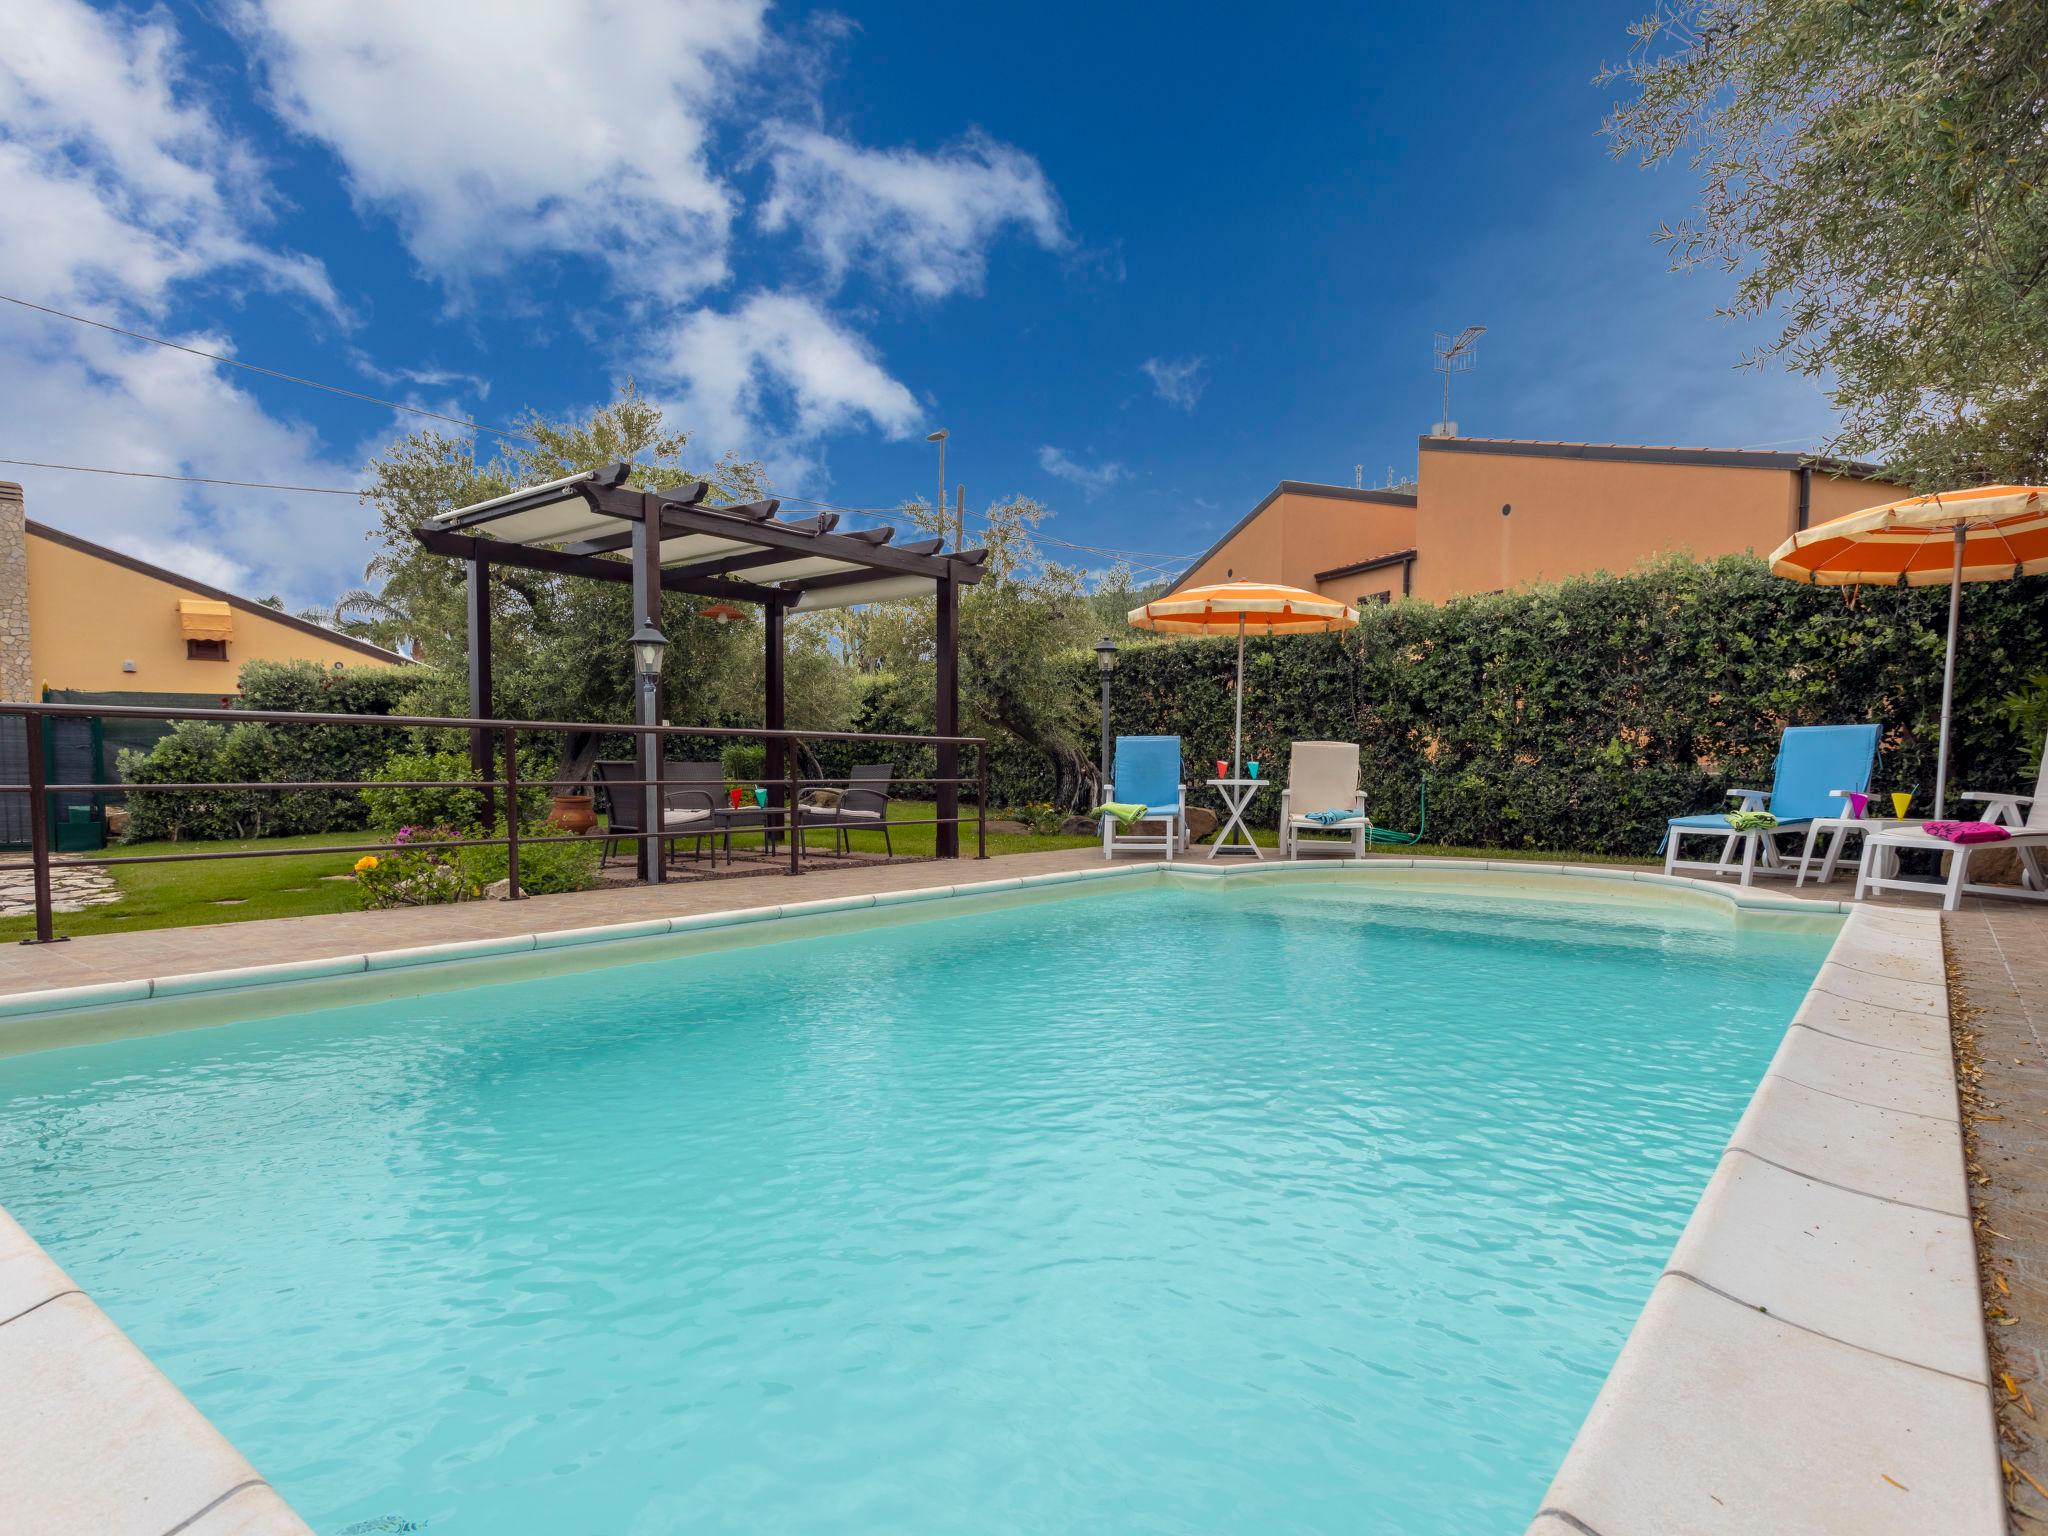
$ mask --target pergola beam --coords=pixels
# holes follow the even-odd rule
[[[892,573],[974,583],[981,579],[980,562],[960,555],[942,558],[912,554],[903,549],[869,544],[843,534],[803,534],[776,523],[750,523],[728,517],[717,509],[661,505],[658,516],[663,538],[694,534],[742,540],[773,550],[844,560],[849,564]],[[626,511],[620,492],[597,492],[592,503],[601,511],[638,520],[649,515],[646,506]],[[655,503],[659,498],[643,492],[637,499]]]
[[[694,564],[668,568],[691,579],[729,574],[740,571],[789,563],[791,556],[787,550],[775,549],[716,556]],[[884,527],[870,530],[854,530],[843,536],[871,545],[878,545],[889,542],[894,532],[893,528]],[[834,559],[833,555],[821,554],[811,558]],[[816,530],[823,533],[827,528]]]
[[[624,531],[598,536],[563,546],[565,553],[578,554],[608,553],[627,548],[631,543],[632,533]],[[711,509],[724,514],[762,522],[773,519],[782,505],[778,499],[769,499]],[[837,518],[836,514],[821,514],[816,518],[804,520],[821,523],[819,531],[826,531]]]
[[[414,529],[415,538],[430,551],[459,558],[557,574],[624,583],[634,579],[630,562],[589,556],[578,556],[547,548],[422,527]],[[683,577],[679,572],[663,570],[661,582],[664,589],[733,601],[785,605],[795,602],[795,593],[745,582]]]

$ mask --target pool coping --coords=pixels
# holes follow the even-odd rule
[[[0,1032],[274,989],[279,997],[369,974],[411,974],[454,986],[489,980],[483,962],[580,949],[595,961],[653,956],[648,943],[685,935],[766,941],[781,926],[960,897],[1030,897],[1063,886],[1118,880],[1307,880],[1371,872],[1444,871],[1485,885],[1586,880],[1642,884],[1760,914],[1847,914],[1845,921],[1528,1530],[1531,1536],[1627,1536],[1646,1531],[1907,1533],[1939,1528],[1964,1536],[2003,1532],[2004,1513],[1951,1056],[1939,914],[1778,895],[1692,877],[1600,866],[1455,859],[1320,859],[1313,862],[1219,864],[1151,861],[269,965],[0,996]],[[32,1386],[0,1420],[17,1473],[0,1472],[0,1507],[34,1512],[50,1536],[118,1531],[150,1536],[306,1536],[308,1526],[17,1224],[0,1212],[0,1361]]]

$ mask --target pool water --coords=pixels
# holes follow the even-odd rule
[[[435,1536],[733,1531],[1518,1532],[1532,1513],[1827,946],[1826,934],[1773,932],[1708,912],[1395,892],[1319,882],[1222,890],[1155,887],[415,998],[0,1060],[0,1199],[325,1536],[365,1521],[415,1522]]]

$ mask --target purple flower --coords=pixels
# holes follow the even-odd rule
[[[394,837],[394,845],[403,845],[410,841],[415,834],[415,828],[409,825],[399,827]]]

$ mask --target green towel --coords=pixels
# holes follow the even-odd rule
[[[1120,830],[1128,830],[1138,821],[1145,817],[1149,809],[1145,804],[1114,802],[1108,802],[1096,808],[1088,814],[1098,817],[1106,815],[1116,818]]]
[[[1769,812],[1757,810],[1747,810],[1728,813],[1725,818],[1731,828],[1740,831],[1758,831],[1774,829],[1778,824],[1777,818]]]

